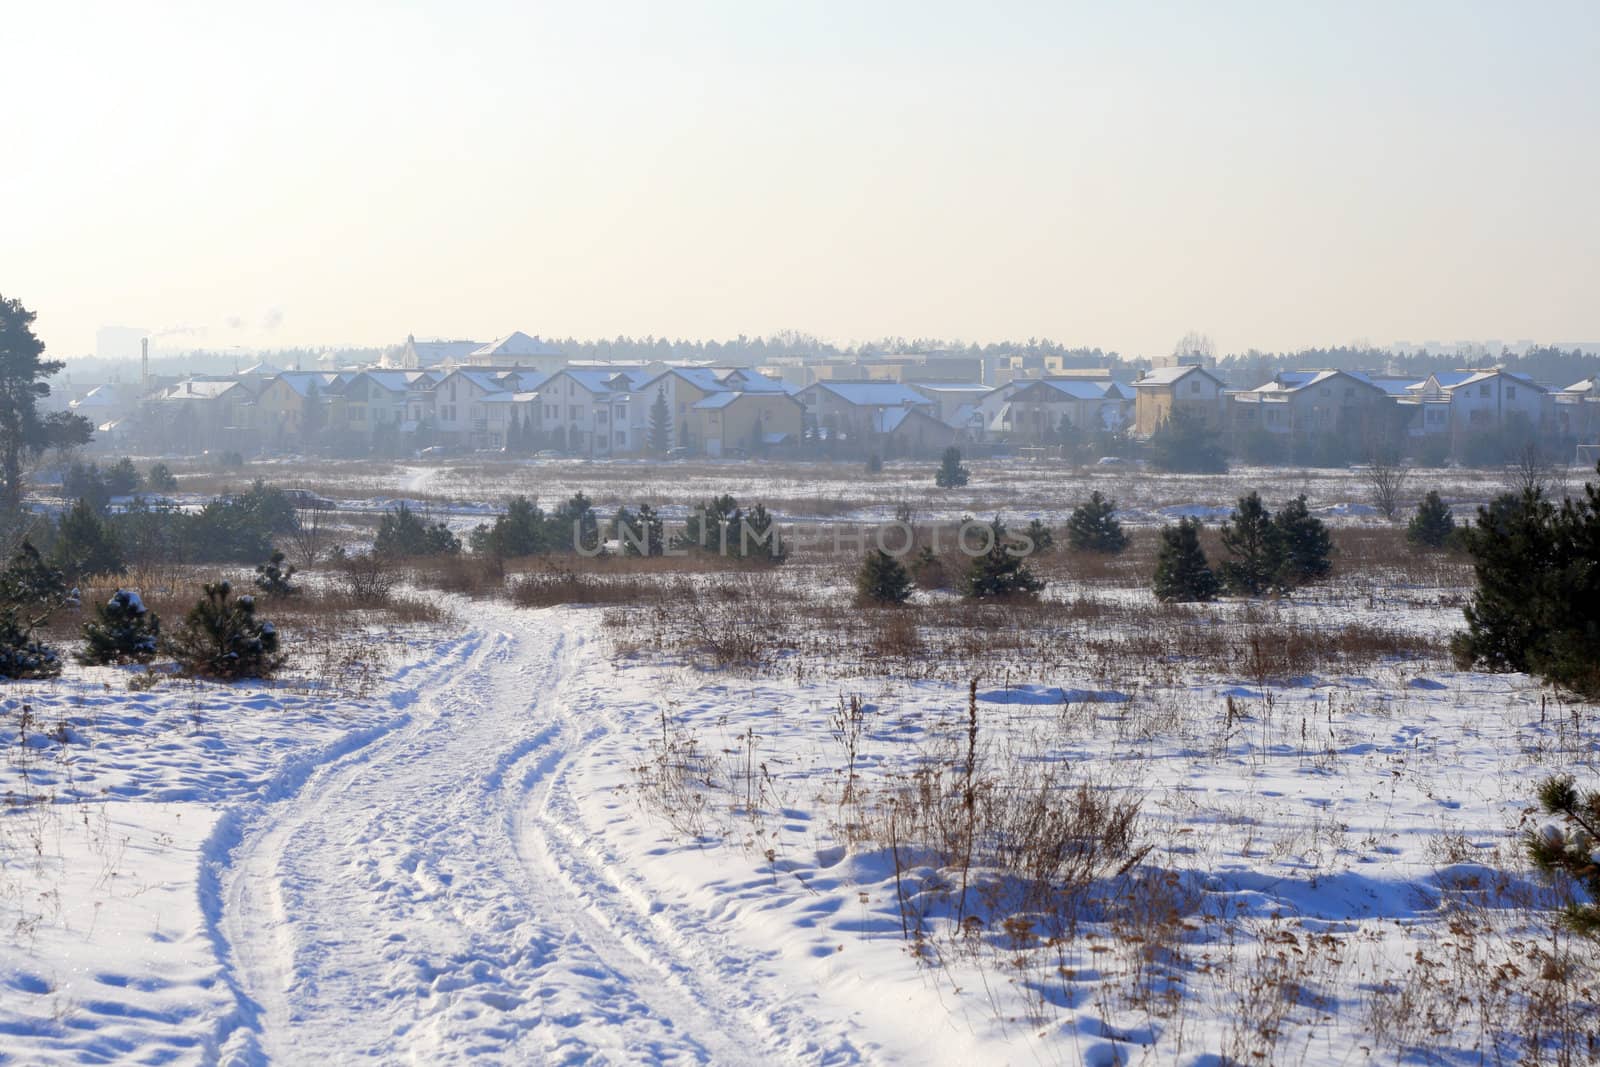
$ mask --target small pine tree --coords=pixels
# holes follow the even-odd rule
[[[1115,516],[1117,504],[1115,500],[1106,498],[1098,491],[1094,491],[1086,502],[1075,508],[1068,521],[1068,537],[1071,548],[1077,551],[1089,551],[1108,554],[1118,554],[1126,547],[1127,538]]]
[[[249,596],[233,597],[231,583],[223,581],[204,585],[204,596],[187,615],[181,628],[170,641],[170,650],[181,668],[190,675],[228,680],[269,677],[284,664],[274,624],[256,618],[254,597]]]
[[[868,458],[866,464],[866,471],[870,474],[877,474],[883,472],[883,461],[881,456],[877,453],[872,453]]]
[[[137,492],[142,484],[143,478],[131,459],[124,457],[104,471],[104,479],[107,490],[113,496],[128,496]]]
[[[854,578],[859,600],[863,602],[898,605],[908,601],[912,591],[911,576],[899,560],[879,549],[873,549],[864,559]]]
[[[1212,570],[1199,541],[1200,521],[1185,517],[1176,524],[1163,527],[1160,532],[1161,540],[1153,582],[1153,590],[1158,599],[1165,601],[1202,602],[1214,600],[1220,589],[1220,581]]]
[[[151,466],[146,476],[146,484],[152,491],[163,492],[169,492],[178,489],[178,481],[168,466],[164,463],[157,462]]]
[[[637,512],[633,512],[624,506],[619,508],[612,525],[612,537],[619,541],[623,554],[632,557],[657,557],[664,554],[665,546],[663,523],[656,512],[647,504],[642,504]]]
[[[776,527],[770,514],[762,503],[756,503],[736,526],[730,535],[738,539],[734,547],[739,557],[776,564],[784,562],[787,557],[787,550],[783,547],[781,533]]]
[[[1017,555],[1007,543],[1007,531],[998,515],[990,524],[992,542],[985,553],[974,558],[962,582],[962,594],[970,599],[1013,598],[1031,598],[1044,588],[1045,582],[1035,577],[1025,564],[1023,557]]]
[[[23,612],[31,617],[46,615],[62,604],[68,595],[61,570],[47,562],[26,537],[10,560],[0,572],[0,605]]]
[[[947,489],[967,486],[970,476],[970,470],[961,464],[962,455],[958,447],[950,446],[943,453],[941,464],[935,475],[936,487]]]
[[[442,521],[429,523],[403,501],[381,517],[373,548],[375,555],[387,557],[418,557],[453,554],[460,551],[460,542]]]
[[[96,616],[83,624],[82,635],[86,646],[75,656],[79,662],[88,665],[148,663],[156,656],[159,639],[159,620],[156,614],[148,609],[136,591],[119,589],[107,602],[96,609]]]
[[[1551,777],[1542,783],[1537,796],[1544,814],[1562,817],[1567,827],[1548,826],[1528,834],[1524,841],[1530,858],[1538,870],[1552,877],[1565,877],[1581,885],[1589,898],[1588,902],[1568,904],[1562,916],[1563,926],[1591,940],[1600,940],[1600,864],[1595,857],[1600,844],[1600,790],[1580,795],[1571,777]]]
[[[68,581],[76,581],[85,576],[122,573],[126,567],[120,546],[110,526],[87,500],[81,499],[60,519],[52,559]]]
[[[1223,527],[1221,535],[1223,545],[1232,558],[1223,562],[1220,569],[1223,585],[1231,593],[1250,596],[1258,596],[1281,588],[1284,559],[1281,533],[1256,491],[1240,498],[1228,525]]]
[[[1303,494],[1283,506],[1274,516],[1273,523],[1277,531],[1282,560],[1279,573],[1279,583],[1287,589],[1326,577],[1331,570],[1332,540],[1326,524],[1310,514]]]
[[[1044,555],[1054,551],[1055,545],[1053,533],[1049,526],[1034,517],[1025,529],[1024,534],[1032,544],[1031,555]]]
[[[1430,490],[1419,504],[1407,527],[1407,541],[1416,547],[1433,549],[1443,549],[1450,543],[1456,532],[1456,525],[1452,511],[1436,490]]]
[[[286,565],[286,555],[280,550],[274,550],[267,562],[258,565],[255,569],[254,583],[256,588],[266,595],[278,597],[291,596],[300,593],[300,587],[291,582],[298,569],[292,565]]]
[[[20,621],[15,609],[0,610],[0,678],[8,680],[43,679],[59,676],[62,668],[59,652],[35,638],[33,624]]]

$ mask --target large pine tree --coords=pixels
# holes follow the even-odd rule
[[[1273,520],[1278,536],[1281,560],[1278,578],[1281,586],[1288,588],[1326,577],[1331,570],[1332,542],[1330,533],[1324,523],[1309,512],[1303,493],[1279,509]]]
[[[1407,527],[1407,539],[1412,545],[1424,548],[1441,549],[1448,545],[1457,530],[1452,511],[1436,490],[1430,490],[1421,501]]]
[[[90,424],[79,416],[69,415],[53,422],[40,417],[36,403],[51,392],[46,380],[65,366],[61,361],[43,360],[44,346],[31,328],[36,316],[18,301],[0,296],[0,505],[10,514],[20,509],[24,487],[23,461],[28,450],[48,447],[54,439],[87,441]]]
[[[651,452],[657,455],[663,455],[672,448],[672,416],[663,386],[658,388],[650,410],[650,419],[648,441]]]
[[[873,549],[864,559],[854,579],[859,599],[864,602],[898,605],[909,599],[913,586],[909,573],[899,560],[879,549]]]

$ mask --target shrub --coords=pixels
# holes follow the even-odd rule
[[[1407,527],[1407,539],[1412,545],[1425,548],[1442,549],[1450,543],[1456,532],[1456,524],[1451,509],[1442,499],[1436,490],[1430,490],[1419,504]]]
[[[515,559],[550,551],[553,532],[549,519],[534,500],[518,494],[509,501],[506,512],[496,518],[492,526],[479,526],[470,534],[470,545],[474,553],[500,559]]]
[[[1116,501],[1105,497],[1098,491],[1094,491],[1086,502],[1075,508],[1068,522],[1068,537],[1071,548],[1077,551],[1089,551],[1110,554],[1120,553],[1126,546],[1127,538],[1115,516]]]
[[[1200,521],[1185,517],[1175,525],[1164,526],[1159,533],[1161,540],[1153,582],[1153,590],[1158,599],[1165,601],[1200,602],[1215,600],[1220,588],[1219,579],[1212,570],[1199,541]]]
[[[873,549],[864,559],[854,579],[859,599],[864,602],[884,604],[902,604],[910,597],[912,590],[911,577],[905,567],[894,557],[879,549]]]
[[[373,548],[374,554],[386,557],[420,557],[458,553],[461,543],[442,521],[428,522],[403,501],[381,518]]]
[[[941,464],[935,475],[935,483],[937,487],[947,489],[967,486],[970,476],[970,470],[961,464],[962,455],[958,447],[950,446],[943,453]]]
[[[1548,778],[1540,786],[1538,796],[1541,809],[1547,814],[1561,817],[1566,827],[1548,826],[1528,834],[1525,843],[1530,859],[1539,870],[1553,877],[1564,877],[1580,884],[1590,899],[1586,902],[1569,904],[1563,914],[1563,924],[1573,931],[1593,940],[1600,940],[1600,863],[1594,858],[1600,843],[1600,792],[1592,791],[1580,796],[1570,776]]]
[[[877,474],[882,472],[883,468],[883,462],[881,456],[876,453],[872,453],[868,458],[866,462],[866,471],[870,474]]]
[[[353,600],[360,605],[381,605],[388,602],[400,577],[384,558],[372,553],[348,556],[340,552],[335,554],[335,563],[342,576]]]
[[[261,559],[271,554],[273,530],[271,514],[237,498],[209,500],[197,513],[185,515],[164,511],[151,512],[158,523],[176,522],[179,534],[178,554],[186,562],[222,562],[245,563]]]
[[[274,550],[267,562],[257,565],[255,572],[254,585],[265,595],[283,597],[300,593],[300,587],[291,582],[298,569],[291,565],[286,565],[286,555],[280,550]]]
[[[34,638],[34,625],[19,620],[15,609],[0,610],[0,678],[12,680],[56,678],[61,672],[62,666],[58,651]]]
[[[136,591],[118,589],[109,600],[96,608],[96,616],[83,624],[82,631],[85,646],[76,657],[81,664],[92,665],[149,663],[157,654],[159,637],[159,620],[156,614],[148,609]]]
[[[1240,498],[1228,524],[1223,527],[1221,537],[1223,545],[1232,558],[1222,563],[1220,577],[1227,591],[1237,594],[1255,596],[1281,588],[1284,557],[1281,532],[1256,491]]]
[[[993,539],[985,553],[973,559],[962,582],[962,594],[971,599],[1012,598],[1031,598],[1044,588],[1045,582],[1036,578],[1026,566],[1024,560],[1008,542],[1006,529],[998,516],[988,525]]]
[[[170,469],[165,463],[157,462],[151,466],[145,478],[146,484],[152,491],[161,492],[175,491],[178,487],[177,479]]]
[[[59,521],[52,560],[70,583],[89,575],[119,574],[126,568],[120,546],[110,526],[87,500],[80,499]]]
[[[1224,473],[1228,468],[1220,432],[1210,427],[1202,417],[1184,409],[1177,409],[1157,428],[1150,441],[1152,463],[1160,470],[1179,473]]]
[[[187,615],[181,628],[170,641],[170,650],[181,668],[190,675],[227,680],[270,677],[285,661],[279,653],[278,635],[272,623],[256,619],[254,598],[250,596],[233,597],[231,583],[223,581],[204,585],[204,596]]]
[[[1325,577],[1331,570],[1332,540],[1326,524],[1310,514],[1303,494],[1284,505],[1273,518],[1281,559],[1278,580],[1281,587],[1290,588]]]

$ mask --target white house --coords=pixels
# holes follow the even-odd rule
[[[569,366],[554,374],[538,388],[539,422],[545,434],[559,447],[591,457],[627,454],[635,450],[631,411],[634,391],[644,379],[645,368],[635,365],[611,365],[603,368]]]

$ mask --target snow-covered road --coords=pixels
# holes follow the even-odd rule
[[[240,814],[241,835],[213,883],[217,899],[206,905],[239,1009],[220,1035],[224,1062],[302,1062],[310,1050],[335,1062],[351,1058],[438,1063],[486,1055],[494,1062],[775,1062],[818,1049],[785,1036],[801,1020],[767,1007],[748,987],[727,988],[728,970],[685,958],[682,940],[662,935],[657,907],[630,903],[623,872],[607,871],[578,828],[551,818],[551,811],[573,811],[568,772],[612,730],[603,716],[581,721],[571,705],[572,690],[603,685],[604,660],[585,653],[586,635],[568,613],[535,613],[483,607],[471,638],[437,670],[393,728],[315,769],[298,788]]]

